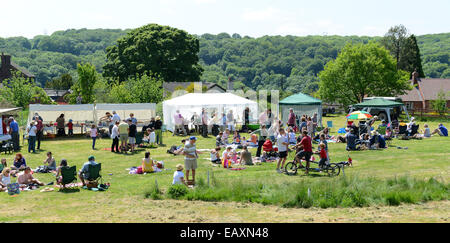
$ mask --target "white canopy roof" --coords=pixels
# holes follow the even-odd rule
[[[229,93],[188,93],[188,94],[171,99],[163,102],[164,122],[166,125],[168,130],[173,130],[174,126],[174,119],[173,117],[178,109],[184,118],[190,120],[194,112],[199,115],[201,115],[202,108],[206,108],[209,118],[211,118],[212,113],[228,113],[229,109],[233,111],[234,119],[238,122],[242,122],[243,118],[243,113],[246,107],[249,107],[250,111],[250,120],[257,120],[258,109],[257,102]]]
[[[0,115],[5,114],[3,113],[8,113],[22,109],[23,108],[4,108],[0,109]]]
[[[58,117],[63,113],[66,120],[72,119],[74,123],[81,122],[93,122],[97,123],[99,118],[105,115],[106,112],[116,111],[119,116],[123,119],[128,118],[130,113],[134,113],[135,117],[140,121],[145,121],[156,115],[156,104],[152,103],[138,103],[136,104],[88,104],[66,105],[48,105],[34,104],[30,105],[28,122],[31,121],[35,113],[37,113],[41,116],[45,123],[50,121],[55,122]]]
[[[94,104],[61,105],[50,105],[34,104],[30,104],[29,111],[28,124],[32,119],[36,112],[42,117],[44,123],[50,122],[55,122],[58,117],[63,113],[65,118],[67,122],[70,118],[75,122],[95,122],[94,111]]]

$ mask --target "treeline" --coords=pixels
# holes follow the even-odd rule
[[[225,86],[229,76],[235,81],[235,88],[247,87],[254,89],[281,89],[285,91],[296,92],[300,91],[310,93],[318,89],[318,73],[323,70],[326,63],[335,59],[347,42],[360,43],[367,43],[371,40],[380,41],[382,37],[334,36],[309,36],[305,37],[285,36],[266,36],[259,38],[222,33],[217,35],[205,34],[197,37],[200,41],[200,63],[204,70],[200,80],[218,83]],[[116,44],[118,38],[125,35],[129,30],[98,29],[92,30],[82,29],[58,31],[49,36],[37,36],[32,39],[22,37],[0,38],[0,51],[13,55],[12,61],[26,68],[36,76],[39,83],[43,86],[49,81],[60,77],[66,73],[77,79],[77,63],[92,63],[101,74],[106,61],[106,47]],[[417,36],[417,42],[420,48],[423,70],[426,77],[439,78],[450,78],[450,33]]]

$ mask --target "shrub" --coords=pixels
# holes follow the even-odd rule
[[[184,196],[188,193],[188,189],[185,185],[179,184],[175,185],[173,185],[169,188],[168,193],[169,197],[175,199],[176,199],[180,198]]]
[[[162,192],[156,184],[155,184],[148,190],[144,193],[145,198],[150,198],[154,200],[158,200],[162,199]]]

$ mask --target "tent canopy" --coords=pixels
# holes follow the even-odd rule
[[[313,97],[310,96],[302,93],[298,93],[290,96],[280,101],[280,105],[321,105],[322,103],[322,101]]]
[[[404,104],[402,103],[389,100],[381,98],[377,98],[353,105],[354,107],[359,108],[368,107],[387,108],[391,108],[404,106]]]
[[[0,115],[7,114],[12,113],[10,112],[15,112],[20,110],[23,108],[3,108],[1,109],[0,110]]]
[[[321,127],[322,125],[322,101],[308,95],[302,93],[298,93],[290,96],[280,101],[281,110],[282,114],[282,121],[287,123],[289,116],[290,111],[291,107],[297,116],[307,115],[312,117],[317,112],[318,122]]]
[[[183,117],[190,120],[194,112],[200,116],[203,108],[205,108],[208,114],[208,118],[211,118],[212,113],[227,113],[232,110],[236,122],[242,122],[243,118],[243,114],[246,107],[249,107],[250,111],[249,115],[250,121],[256,121],[257,117],[257,112],[258,106],[256,102],[230,93],[189,93],[163,102],[164,124],[166,125],[167,129],[173,131],[174,127],[174,119],[173,117],[177,110],[179,110]]]
[[[28,121],[30,123],[35,113],[39,114],[45,122],[55,122],[58,117],[63,113],[66,120],[72,119],[74,123],[97,123],[99,118],[105,115],[106,112],[116,111],[119,116],[123,119],[127,118],[130,113],[134,113],[135,117],[140,121],[145,121],[149,120],[156,115],[156,104],[152,103],[141,103],[137,104],[88,104],[66,105],[46,105],[34,104],[30,105]]]
[[[79,122],[95,122],[94,111],[94,104],[61,105],[50,105],[34,104],[30,104],[29,108],[29,112],[28,123],[30,123],[34,116],[36,112],[41,116],[44,122],[55,122],[58,117],[63,113],[66,120],[72,119],[74,123]]]

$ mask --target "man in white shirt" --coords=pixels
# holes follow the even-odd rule
[[[36,128],[35,123],[34,121],[30,123],[30,124],[27,128],[27,132],[29,137],[28,140],[28,152],[30,153],[32,149],[33,153],[35,153],[35,147],[37,131],[37,126]]]
[[[175,128],[173,134],[173,136],[178,133],[180,129],[183,131],[183,135],[186,135],[186,131],[184,127],[184,119],[182,115],[180,114],[179,110],[177,110],[174,116]]]
[[[113,115],[111,119],[114,125],[115,124],[117,123],[115,122],[119,122],[119,124],[121,120],[120,116],[116,113],[116,111],[111,112],[113,113]]]
[[[288,153],[288,148],[289,142],[284,129],[282,128],[279,129],[279,134],[277,138],[277,144],[279,156],[279,159],[277,165],[277,169],[276,169],[278,173],[281,173],[281,171],[284,167],[284,165],[286,161]],[[281,164],[281,170],[280,169],[280,162]]]
[[[208,135],[208,118],[206,110],[203,107],[201,116],[202,124],[202,135],[203,137],[207,137]]]
[[[111,135],[111,139],[113,139],[113,142],[111,148],[111,152],[119,152],[119,131],[118,127],[120,123],[120,121],[116,121],[115,124],[112,129]]]

